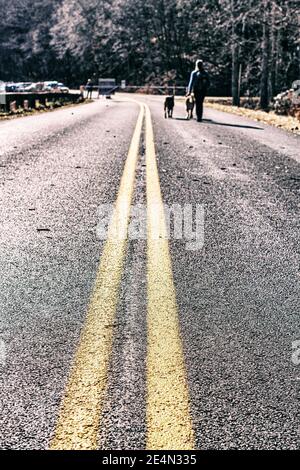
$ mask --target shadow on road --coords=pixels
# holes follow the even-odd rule
[[[217,125],[225,126],[230,127],[243,128],[247,129],[264,130],[263,128],[255,126],[247,125],[242,125],[227,123],[223,123],[211,120],[212,119],[203,119],[202,123],[207,123]],[[185,121],[187,122],[191,121],[183,117],[173,117],[173,120]],[[195,119],[191,119],[192,122]]]
[[[210,124],[225,126],[229,127],[244,128],[249,129],[264,130],[263,128],[255,126],[245,125],[232,124],[228,123],[223,123],[211,120],[212,119],[203,119],[203,122],[212,123]]]

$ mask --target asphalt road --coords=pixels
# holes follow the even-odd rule
[[[247,119],[207,109],[202,123],[186,121],[183,103],[176,102],[173,119],[163,119],[162,97],[133,96],[136,101],[149,106],[152,118],[128,95],[118,95],[113,99],[0,123],[0,381],[0,449],[90,448],[109,449],[180,448],[215,449],[296,449],[300,447],[300,367],[293,358],[293,342],[300,340],[299,299],[300,285],[299,205],[300,189],[300,138]],[[100,206],[126,197],[135,205],[158,204],[154,220],[148,215],[148,233],[123,245],[121,241],[110,244],[97,236]],[[204,245],[196,250],[187,250],[187,238],[150,243],[151,226],[157,219],[163,226],[162,203],[172,206],[199,205],[204,211]],[[139,147],[128,152],[137,121],[146,113],[146,123],[138,137]],[[150,121],[153,125],[155,145],[152,149]],[[160,184],[156,175],[155,158],[157,162]]]

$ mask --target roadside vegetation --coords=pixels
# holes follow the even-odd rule
[[[206,98],[206,104],[207,106],[220,111],[226,112],[245,117],[286,130],[295,134],[300,135],[300,123],[299,114],[297,117],[286,115],[279,115],[275,113],[275,111],[268,112],[258,109],[254,109],[242,107],[233,106],[223,98]]]

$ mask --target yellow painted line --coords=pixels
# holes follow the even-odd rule
[[[125,231],[128,226],[134,185],[136,166],[139,153],[139,145],[144,115],[144,107],[141,106],[135,130],[132,139],[124,169],[107,240],[104,247],[93,293],[80,339],[79,344],[66,388],[59,415],[54,436],[50,445],[50,449],[98,449],[98,435],[107,382],[108,369],[112,346],[113,332],[113,327],[118,300],[118,295],[125,257],[127,244],[126,235],[120,239],[115,236],[116,230],[122,226]]]
[[[176,299],[163,205],[156,160],[154,138],[150,110],[146,105],[146,175],[147,191],[148,259],[147,263],[148,277],[148,310],[147,314],[148,334],[147,369],[147,449],[180,450],[194,449],[195,443],[190,413],[189,396],[179,323]]]

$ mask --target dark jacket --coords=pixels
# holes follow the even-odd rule
[[[209,74],[204,70],[200,71],[201,70],[194,70],[191,74],[189,83],[188,88],[188,94],[193,93],[191,92],[205,94],[209,88],[210,84]]]

